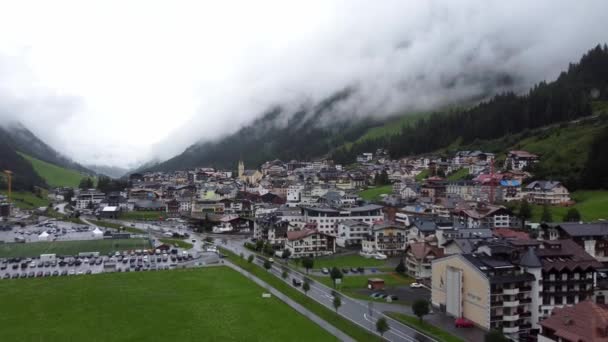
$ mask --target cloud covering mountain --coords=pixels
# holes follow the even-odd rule
[[[180,1],[162,5],[143,1],[125,2],[107,1],[94,4],[75,1],[40,2],[24,1],[5,5],[0,15],[0,119],[20,121],[53,147],[85,164],[104,164],[128,167],[153,158],[168,158],[197,141],[206,141],[231,133],[275,105],[297,108],[315,103],[346,87],[354,89],[354,95],[334,113],[339,116],[387,115],[399,109],[427,109],[504,90],[523,91],[539,80],[555,78],[561,69],[597,43],[604,43],[608,29],[608,2],[599,0],[582,2],[558,1],[392,1],[320,1],[296,2],[272,1],[207,3]]]

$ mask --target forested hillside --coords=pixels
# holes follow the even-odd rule
[[[506,93],[500,94],[478,104],[430,113],[417,113],[394,118],[368,118],[364,119],[336,118],[332,110],[352,95],[352,90],[344,90],[311,108],[304,109],[290,116],[280,107],[269,110],[264,116],[233,134],[217,141],[193,145],[183,153],[165,162],[152,166],[148,170],[172,170],[203,166],[234,168],[237,160],[242,157],[248,167],[256,167],[265,161],[277,158],[285,160],[304,159],[327,156],[342,164],[349,164],[355,161],[356,155],[385,147],[394,158],[410,155],[430,153],[450,147],[468,146],[475,147],[496,139],[519,136],[524,139],[538,133],[539,129],[556,124],[571,122],[581,118],[590,117],[594,112],[593,105],[608,103],[608,47],[599,45],[583,55],[578,63],[573,63],[552,82],[541,81],[525,94]],[[592,166],[597,174],[600,166],[588,164],[586,158],[589,151],[578,151],[577,163],[560,165],[560,169],[539,174],[566,180],[575,187],[599,186],[581,178]],[[602,145],[602,140],[595,142],[595,134],[599,134],[599,130],[593,130],[593,135],[586,136],[585,141],[593,154],[598,155]],[[602,158],[589,158],[589,163],[599,162]]]
[[[339,162],[346,163],[353,160],[357,154],[380,147],[388,147],[391,156],[396,157],[417,154],[428,153],[447,146],[457,141],[463,144],[470,144],[477,140],[488,140],[560,122],[568,121],[592,114],[591,101],[608,100],[608,46],[598,46],[585,54],[577,64],[573,64],[553,82],[542,82],[535,86],[526,94],[519,96],[513,93],[502,94],[468,109],[451,113],[436,113],[403,127],[399,134],[371,139],[334,151],[333,158]]]

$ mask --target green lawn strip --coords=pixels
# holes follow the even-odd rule
[[[102,220],[98,220],[88,219],[90,220],[87,220],[96,225],[103,227],[126,231],[135,234],[146,234],[146,231],[133,227],[127,226],[117,223],[104,221]]]
[[[418,317],[408,315],[399,313],[389,312],[385,312],[386,315],[402,323],[431,336],[439,341],[446,342],[465,342],[465,340],[455,336],[450,333],[424,321],[421,322]]]
[[[4,258],[17,257],[35,257],[41,254],[52,253],[60,255],[74,255],[83,252],[99,252],[103,254],[116,251],[140,249],[146,249],[151,247],[148,239],[109,239],[107,240],[90,240],[68,241],[45,241],[26,243],[8,243],[0,244],[0,257]]]
[[[176,246],[180,248],[186,249],[190,249],[194,246],[191,243],[178,239],[164,238],[160,238],[159,241],[165,244]]]
[[[385,194],[389,194],[392,193],[392,185],[388,184],[390,185],[386,185],[367,189],[362,191],[358,193],[359,196],[365,200],[370,201],[380,200],[381,199],[381,195]]]
[[[261,298],[264,289],[237,272],[227,267],[148,272],[112,273],[65,277],[1,280],[0,285],[0,341],[96,341],[124,342],[132,341],[336,341],[335,337],[276,298]]]
[[[160,218],[164,219],[167,218],[167,213],[159,211],[131,211],[127,212],[122,212],[119,216],[120,219],[129,220],[142,220],[147,221],[152,220],[156,221]]]
[[[372,298],[367,295],[359,292],[367,288],[368,279],[373,278],[382,278],[385,282],[386,292],[390,294],[391,290],[396,287],[409,286],[415,279],[395,273],[387,274],[371,274],[359,275],[343,275],[342,282],[337,287],[338,290],[351,297],[363,300],[382,302],[386,302],[386,299],[378,299]],[[310,277],[323,284],[331,288],[334,288],[334,282],[329,276],[310,276]],[[409,301],[404,298],[400,298],[396,303],[401,304],[409,304]]]
[[[424,170],[415,176],[415,180],[419,182],[425,179],[429,176],[430,173],[429,170]]]
[[[327,308],[293,288],[284,282],[255,264],[250,263],[228,250],[220,248],[223,254],[227,255],[230,261],[264,281],[279,291],[288,296],[293,300],[306,308],[338,329],[339,329],[357,341],[379,341],[380,337],[367,331],[358,325],[340,316],[333,311]]]
[[[50,202],[45,196],[39,197],[34,194],[30,192],[22,191],[13,191],[11,194],[11,199],[14,205],[19,208],[27,210],[36,209],[42,207],[48,207]],[[0,192],[0,193],[6,196],[8,192],[4,190]]]
[[[65,168],[43,161],[22,153],[19,154],[29,161],[38,175],[44,179],[49,186],[56,187],[66,186],[73,187],[77,187],[79,184],[84,175],[77,171]]]
[[[602,190],[595,191],[577,191],[572,193],[571,198],[577,203],[573,206],[580,212],[583,221],[594,221],[600,219],[608,219],[608,212],[606,208],[608,208],[608,191]],[[569,207],[555,206],[549,206],[553,222],[561,222],[564,216],[570,208]],[[542,216],[543,206],[537,205],[532,205],[532,211],[533,215],[531,220],[534,222],[539,222]]]
[[[450,174],[447,178],[448,181],[456,181],[461,180],[465,178],[469,175],[468,169],[466,168],[462,168]]]
[[[314,269],[329,268],[336,267],[340,268],[363,267],[381,267],[386,265],[386,260],[379,260],[372,258],[365,258],[356,254],[351,255],[332,256],[322,257],[318,257],[314,259]]]

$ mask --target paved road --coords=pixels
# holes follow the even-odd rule
[[[306,317],[313,321],[342,341],[356,341],[347,335],[310,311],[272,287],[267,283],[229,262],[225,262],[225,265],[227,265],[269,291],[270,293],[284,302]]]
[[[360,301],[343,296],[342,301],[342,305],[339,309],[339,314],[371,332],[376,334],[375,323],[379,317],[385,317],[389,323],[390,329],[384,336],[388,341],[405,341],[409,342],[418,341],[436,341],[429,337],[425,336],[409,327],[382,314],[382,311],[376,310],[374,303],[372,308]],[[332,289],[322,284],[313,281],[310,290],[307,295],[331,310],[334,310],[333,303]],[[247,258],[251,252],[242,246],[242,240],[228,240],[226,245],[221,245],[237,254],[243,253]],[[291,285],[292,278],[302,279],[304,275],[292,269],[289,277],[284,281]],[[280,279],[283,270],[280,265],[273,265],[271,272]],[[256,258],[256,263],[262,265],[262,261]]]

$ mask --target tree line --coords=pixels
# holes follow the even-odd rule
[[[387,148],[391,157],[396,158],[433,152],[458,141],[462,145],[472,145],[480,141],[498,138],[508,135],[522,132],[556,123],[569,121],[592,115],[592,101],[608,101],[608,47],[599,45],[584,55],[578,64],[570,64],[568,70],[561,73],[557,80],[548,83],[543,81],[533,87],[528,93],[520,95],[510,92],[497,95],[489,100],[467,109],[453,111],[448,113],[434,113],[411,124],[403,126],[398,134],[376,138],[353,144],[350,148],[340,148],[331,155],[336,162],[346,164],[353,162],[358,154],[383,147]],[[595,156],[601,155],[601,149],[606,146],[606,132],[601,141],[597,142],[591,152]],[[603,162],[590,165],[593,175],[599,175],[607,160],[603,157]],[[596,186],[595,182],[586,186]]]

